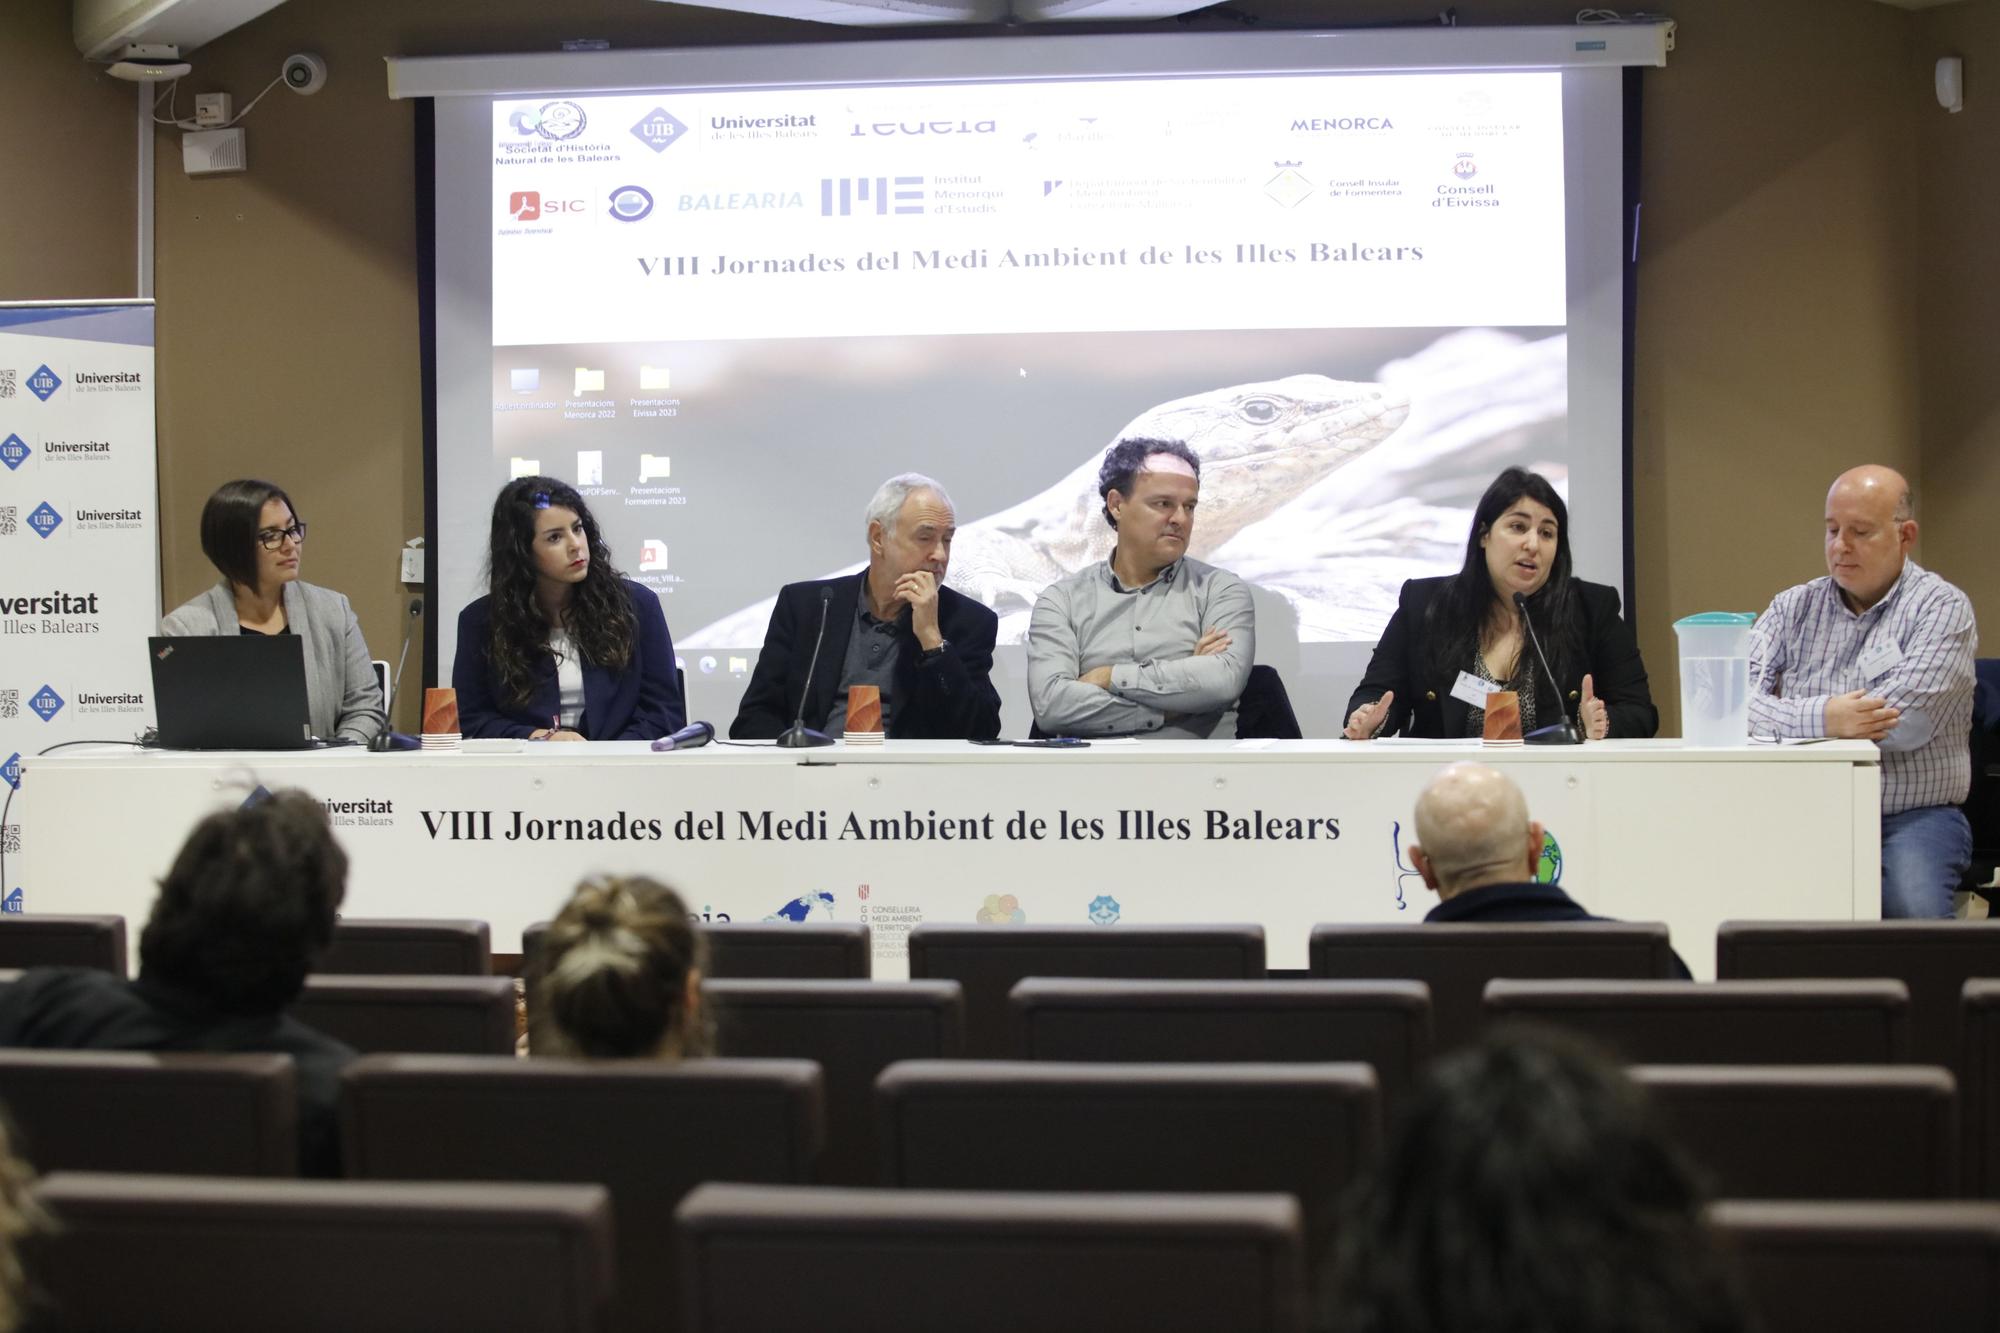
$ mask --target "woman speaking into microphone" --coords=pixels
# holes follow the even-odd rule
[[[1484,732],[1484,694],[1495,689],[1517,692],[1524,734],[1574,718],[1584,739],[1651,737],[1659,724],[1636,639],[1620,614],[1616,589],[1572,577],[1567,506],[1541,475],[1516,467],[1497,476],[1477,505],[1462,567],[1454,576],[1408,580],[1361,683],[1349,700],[1344,737],[1361,741],[1384,733],[1434,738],[1479,738]],[[1523,620],[1528,617],[1549,662],[1545,671]]]
[[[169,613],[158,626],[162,636],[296,635],[302,642],[310,723],[314,736],[368,744],[386,725],[382,694],[356,616],[345,595],[298,579],[307,529],[284,490],[266,480],[240,479],[224,483],[206,500],[200,520],[200,547],[222,576],[221,582]]]
[[[656,593],[617,574],[593,516],[576,490],[551,477],[516,478],[501,490],[493,509],[489,541],[489,594],[470,603],[460,615],[453,678],[463,735],[551,740],[653,740],[680,729],[685,713],[669,631]]]

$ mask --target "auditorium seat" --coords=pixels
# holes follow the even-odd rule
[[[716,1052],[727,1057],[811,1059],[819,1063],[824,1075],[827,1132],[819,1179],[832,1184],[868,1185],[876,1182],[881,1158],[876,1136],[875,1080],[884,1068],[898,1060],[959,1058],[964,1052],[964,1020],[961,988],[953,981],[882,982],[847,980],[768,981],[718,980],[705,983],[703,991],[715,1033]]]
[[[0,1049],[0,1100],[15,1128],[14,1151],[41,1171],[159,1172],[219,1176],[292,1176],[298,1168],[298,1114],[295,1070],[290,1056],[275,1054],[218,1054]]]
[[[1904,981],[1911,993],[1912,1055],[1918,1062],[1954,1067],[1959,1056],[1960,998],[1965,981],[1975,978],[2000,978],[2000,921],[1936,921],[1896,920],[1860,922],[1724,922],[1717,933],[1717,966],[1720,979],[1889,977]]]
[[[1373,1071],[1360,1064],[1073,1064],[991,1061],[913,1061],[891,1066],[878,1081],[886,1185],[938,1189],[1292,1193],[1300,1199],[1307,1253],[1317,1256],[1329,1238],[1337,1196],[1377,1151],[1381,1135],[1380,1089]]]
[[[1923,1333],[1990,1333],[2000,1326],[2000,1204],[1987,1202],[1867,1203],[1726,1201],[1712,1206],[1709,1215],[1742,1272],[1747,1299],[1763,1333],[1831,1333],[1838,1330],[1919,1330]]]
[[[1518,1020],[1559,1026],[1592,1039],[1630,1063],[1765,1064],[1892,1064],[1910,1060],[1909,995],[1902,982],[1878,979],[1843,981],[1749,981],[1696,984],[1674,981],[1492,981],[1484,989],[1487,1021]]]
[[[1010,995],[1018,1052],[1026,1059],[1080,1062],[1360,1062],[1375,1068],[1386,1114],[1391,1115],[1432,1051],[1430,997],[1423,983],[1406,981],[1145,981],[1033,978],[1017,983]]]
[[[121,976],[127,974],[126,922],[121,915],[65,915],[0,913],[0,967],[23,970],[40,967],[84,967],[113,972]]]
[[[600,1183],[611,1191],[618,1262],[617,1327],[669,1333],[680,1309],[671,1259],[671,1221],[674,1207],[689,1189],[702,1182],[805,1183],[814,1179],[824,1138],[822,1083],[819,1067],[800,1060],[587,1061],[379,1055],[356,1061],[345,1073],[342,1110],[344,1161],[351,1176],[377,1179],[582,1181]]]
[[[1148,1333],[1296,1333],[1304,1328],[1303,1268],[1297,1204],[1276,1195],[991,1194],[705,1185],[686,1197],[679,1214],[679,1256],[687,1289],[687,1333],[817,1333],[834,1328],[875,1333],[1019,1333],[1023,1330],[1144,1330]]]
[[[211,1333],[215,1330],[283,1329],[288,1333],[428,1333],[451,1328],[487,1333],[598,1333],[607,1328],[613,1284],[609,1201],[600,1186],[383,1184],[336,1181],[252,1181],[193,1177],[59,1173],[41,1180],[35,1191],[57,1226],[27,1242],[26,1267],[46,1303],[31,1326],[49,1333],[92,1333],[144,1329],[151,1333]]]
[[[926,923],[913,927],[908,937],[910,977],[957,980],[965,989],[968,1055],[977,1058],[1005,1058],[1015,1054],[1008,997],[1013,985],[1028,977],[1068,977],[1203,980],[1262,980],[1266,977],[1264,929],[1259,925],[965,926]]]
[[[1683,1145],[1709,1178],[1714,1196],[1729,1198],[1852,1199],[1953,1198],[1959,1187],[1955,1080],[1947,1070],[1926,1066],[1833,1066],[1655,1065],[1632,1067],[1631,1076],[1652,1098],[1670,1135]]]
[[[361,1051],[457,1054],[512,1054],[516,1043],[516,992],[512,977],[391,977],[312,975],[289,1012],[300,1021]]]
[[[1495,978],[1548,979],[1669,979],[1673,974],[1673,953],[1665,925],[1612,922],[1576,922],[1544,924],[1498,924],[1318,925],[1309,940],[1312,975],[1326,979],[1411,979],[1425,982],[1430,987],[1436,1050],[1442,1053],[1471,1042],[1481,1030],[1483,989]]]
[[[314,971],[321,974],[487,976],[492,974],[490,930],[485,921],[469,920],[343,918],[336,923],[331,946],[315,965]]]
[[[1965,983],[1962,1002],[1964,1011],[1960,1062],[1961,1102],[1966,1193],[1973,1197],[2000,1198],[2000,980],[1976,980]]]
[[[866,979],[872,976],[872,958],[869,927],[856,922],[716,922],[704,924],[709,963],[706,975],[717,978],[813,980],[817,979]],[[522,944],[522,976],[534,977],[549,922],[539,922],[524,929]]]

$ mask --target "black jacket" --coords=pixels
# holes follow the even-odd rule
[[[764,643],[729,734],[736,739],[775,738],[802,715],[808,728],[822,729],[831,713],[866,573],[784,586],[777,599]],[[921,649],[904,615],[898,629],[899,651],[890,697],[888,737],[918,739],[988,739],[998,736],[1000,700],[990,680],[998,617],[981,604],[946,587],[939,589],[939,628],[948,646],[937,662],[919,663]],[[822,593],[825,597],[825,633],[815,665],[810,661],[821,624]],[[812,695],[801,703],[810,669]]]
[[[269,1052],[290,1055],[296,1067],[301,1173],[313,1176],[340,1176],[338,1106],[341,1070],[357,1055],[351,1048],[284,1014],[240,1015],[218,1013],[198,997],[142,979],[133,982],[101,970],[70,968],[32,969],[15,982],[0,989],[0,1046],[48,1049],[168,1052]]]
[[[1461,923],[1484,924],[1523,922],[1583,922],[1607,920],[1590,914],[1556,885],[1531,881],[1488,885],[1461,893],[1438,904],[1425,918],[1426,923]],[[1676,951],[1672,958],[1676,979],[1689,980],[1692,975]]]
[[[1451,695],[1457,668],[1444,675],[1436,674],[1425,632],[1428,609],[1449,580],[1449,576],[1405,581],[1397,609],[1379,641],[1362,681],[1351,696],[1342,719],[1391,690],[1396,694],[1381,732],[1439,739],[1464,737],[1469,706]],[[1607,703],[1610,738],[1641,738],[1655,736],[1659,722],[1635,636],[1619,612],[1618,592],[1608,586],[1572,579],[1573,603],[1581,619],[1574,636],[1584,647],[1583,661],[1571,661],[1559,700],[1537,666],[1535,712],[1538,725],[1552,724],[1561,712],[1574,719],[1579,711],[1582,675],[1592,674],[1594,694]],[[1552,629],[1537,616],[1536,629],[1553,659]]]

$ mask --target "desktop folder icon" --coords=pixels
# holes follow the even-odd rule
[[[593,392],[603,392],[605,388],[605,372],[601,369],[591,369],[583,367],[576,367],[574,379],[574,394],[578,396]]]
[[[642,391],[668,391],[670,387],[670,374],[668,368],[642,365],[639,372],[639,386]]]
[[[641,484],[654,480],[671,477],[670,456],[642,453],[640,457],[639,478]]]
[[[732,675],[739,675],[747,673],[749,669],[748,657],[731,655],[728,659],[728,669]]]
[[[511,455],[509,462],[509,480],[539,475],[541,471],[540,460]]]

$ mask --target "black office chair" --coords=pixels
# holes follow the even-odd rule
[[[1991,902],[2000,892],[2000,840],[2000,658],[1978,659],[1970,745],[1971,759],[1971,787],[1962,807],[1972,828],[1973,846],[1971,863],[1959,886],[1963,890],[1979,892]]]

